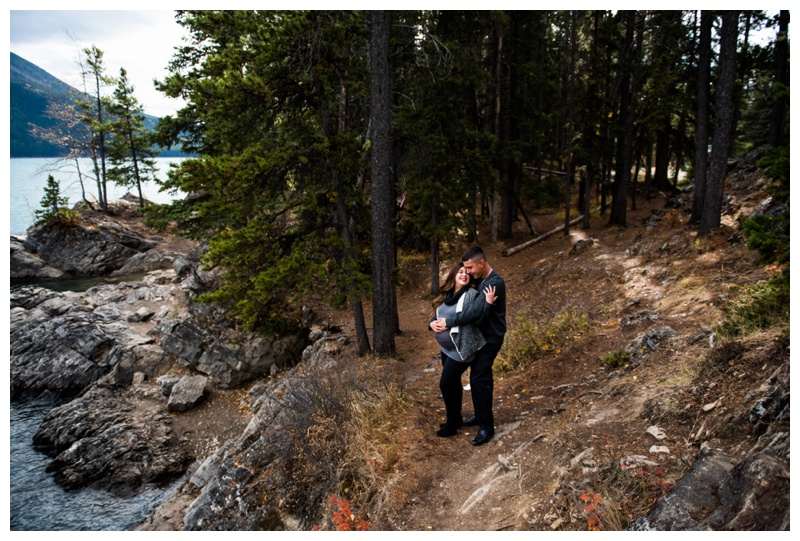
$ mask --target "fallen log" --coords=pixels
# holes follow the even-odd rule
[[[564,229],[566,225],[562,225],[554,229],[524,243],[514,247],[507,249],[502,252],[502,256],[509,256],[546,239],[556,233]],[[585,217],[582,215],[569,222],[570,226],[578,224]],[[596,211],[600,209],[599,208],[594,210]]]

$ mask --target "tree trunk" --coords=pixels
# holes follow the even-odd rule
[[[570,35],[569,39],[570,49],[569,64],[567,78],[568,85],[567,100],[568,118],[566,130],[566,173],[564,193],[565,214],[564,229],[564,236],[568,236],[569,232],[571,213],[571,185],[574,179],[575,168],[574,157],[574,143],[575,101],[574,96],[576,93],[575,77],[576,78],[575,70],[577,51],[577,16],[575,11],[570,11]]]
[[[440,242],[436,233],[434,234],[430,242],[430,290],[432,295],[439,295],[439,252]],[[438,207],[439,203],[437,194],[434,194],[431,204],[431,222],[432,228],[435,232],[439,226],[438,219]]]
[[[659,190],[667,192],[671,191],[671,184],[669,183],[668,174],[670,159],[670,127],[668,122],[661,127],[657,133],[656,138],[655,165],[655,172],[652,181],[653,187]]]
[[[623,64],[623,73],[620,84],[620,103],[618,156],[614,182],[612,188],[612,200],[609,224],[627,226],[627,195],[632,165],[632,153],[634,110],[632,95],[632,81],[635,58],[634,43],[635,24],[637,15],[635,11],[630,11],[625,14],[626,22],[626,32],[623,50],[627,52]]]
[[[344,187],[340,176],[336,173],[335,180],[337,194],[336,208],[339,230],[344,246],[342,257],[345,266],[354,259],[352,237],[349,225],[349,219],[346,204]],[[359,355],[364,355],[370,352],[370,346],[363,309],[361,293],[353,282],[348,282],[347,289],[348,299],[353,316],[358,346]]]
[[[707,236],[721,224],[721,216],[724,185],[731,138],[733,133],[734,107],[733,97],[735,82],[736,51],[738,32],[738,11],[724,11],[722,17],[722,25],[719,58],[719,68],[715,105],[715,128],[704,201],[704,207],[697,236]]]
[[[501,141],[501,165],[503,160],[502,156],[503,150],[501,135],[502,90],[502,55],[503,43],[502,36],[498,36],[497,44],[495,84],[495,134],[498,140]],[[493,189],[490,214],[491,222],[491,239],[492,243],[497,242],[499,224],[498,207],[499,194],[498,191],[498,184],[503,181],[501,177]],[[501,171],[500,175],[502,175],[502,166]]]
[[[703,10],[701,14],[698,62],[698,80],[695,157],[693,170],[694,182],[694,187],[692,213],[689,223],[695,225],[699,224],[703,208],[705,195],[708,159],[708,150],[710,103],[711,32],[714,17],[708,10]]]
[[[395,352],[395,319],[392,315],[394,280],[394,227],[396,211],[393,190],[391,123],[391,92],[389,62],[390,28],[391,13],[387,11],[373,11],[372,20],[370,61],[371,83],[371,122],[373,129],[373,139],[371,145],[372,188],[371,193],[373,285],[373,335],[374,353],[383,356],[392,356]]]
[[[344,183],[340,174],[334,171],[334,184],[336,192],[336,212],[338,229],[343,245],[342,257],[343,265],[348,266],[354,259],[354,251],[349,214],[347,210],[346,195]],[[345,270],[348,281],[346,286],[348,298],[352,313],[358,346],[358,352],[360,356],[365,355],[371,351],[364,313],[361,291],[355,282],[350,279],[351,275]],[[346,86],[342,84],[340,93],[338,123],[337,131],[341,134],[346,128],[345,118],[346,112]]]
[[[584,205],[581,210],[583,214],[583,229],[589,229],[590,225],[590,206],[591,196],[592,180],[595,174],[595,164],[592,162],[587,164],[585,177],[583,181],[585,185],[585,194]]]
[[[646,165],[645,178],[645,196],[647,200],[650,200],[651,194],[651,189],[653,182],[653,176],[652,169],[653,165],[652,161],[653,155],[652,141],[648,136],[648,140],[646,146],[646,154],[645,161]]]

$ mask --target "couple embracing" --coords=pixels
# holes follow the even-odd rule
[[[504,280],[489,264],[481,247],[473,246],[464,253],[461,260],[451,268],[433,304],[436,314],[429,325],[434,332],[441,349],[442,372],[439,385],[445,403],[446,421],[436,433],[441,437],[454,436],[462,426],[477,426],[479,431],[471,443],[476,446],[487,443],[494,435],[494,420],[492,411],[493,389],[492,365],[503,343],[506,330],[506,288]],[[461,375],[470,367],[470,384],[474,411],[474,415],[465,421],[462,416],[462,394]]]

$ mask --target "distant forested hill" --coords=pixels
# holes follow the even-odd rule
[[[53,144],[36,139],[30,134],[30,124],[42,127],[52,126],[55,122],[46,115],[46,109],[49,102],[66,103],[73,102],[78,91],[32,63],[11,52],[10,57],[10,109],[9,113],[10,133],[10,157],[59,157],[65,153]],[[151,129],[156,125],[158,118],[146,115],[145,125]]]
[[[9,114],[10,130],[10,157],[55,157],[63,154],[54,144],[38,140],[30,134],[30,124],[48,128],[54,124],[53,120],[47,117],[46,110],[49,101],[70,102],[74,100],[73,96],[77,91],[40,68],[18,56],[12,52],[10,58],[10,110]]]

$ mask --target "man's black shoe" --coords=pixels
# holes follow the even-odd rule
[[[465,421],[463,422],[463,426],[468,427],[477,426],[478,424],[475,416],[473,415]]]
[[[440,425],[440,429],[436,431],[436,435],[440,437],[449,437],[457,434],[458,430],[457,428],[444,424]]]
[[[490,441],[494,435],[494,431],[491,431],[484,428],[481,428],[478,432],[476,436],[472,441],[472,445],[477,446],[482,445]]]

